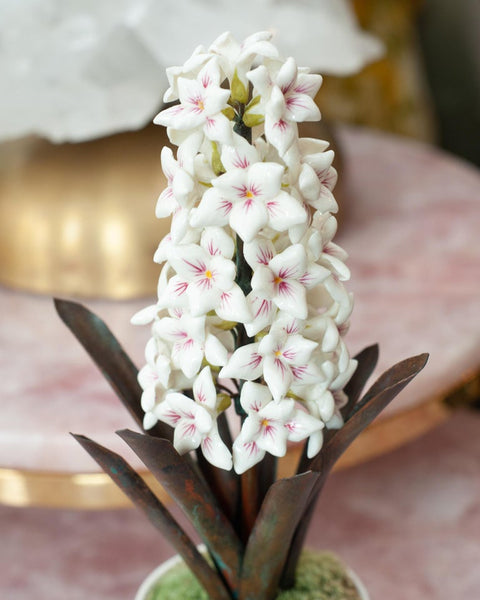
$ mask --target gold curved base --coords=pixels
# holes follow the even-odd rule
[[[154,295],[160,270],[152,258],[159,242],[169,229],[168,220],[158,221],[154,215],[156,199],[166,182],[161,170],[160,151],[167,141],[163,128],[152,126],[138,132],[124,133],[86,143],[57,145],[35,138],[2,144],[0,149],[0,283],[10,287],[34,292],[81,297],[96,297],[122,299]]]
[[[132,507],[130,501],[104,472],[79,474],[43,472],[0,468],[0,504],[21,507],[40,507],[78,509],[111,509]],[[394,450],[426,433],[446,420],[452,413],[454,408],[468,407],[480,400],[480,370],[474,370],[464,374],[457,384],[446,392],[442,393],[419,405],[393,415],[387,418],[376,421],[359,436],[337,463],[334,470],[345,469]],[[279,477],[287,477],[293,474],[299,459],[300,451],[298,446],[292,448],[284,458],[279,460]],[[149,472],[140,472],[141,476],[162,501],[169,502],[169,497],[160,485]]]
[[[105,473],[87,473],[81,474],[44,472],[10,469],[0,469],[0,503],[11,506],[20,507],[38,507],[80,509],[108,509],[127,508],[131,506],[130,501]],[[145,481],[157,494],[162,501],[167,501],[168,497],[162,488],[150,473],[140,473]]]
[[[34,506],[42,507],[78,509],[104,509],[125,508],[131,506],[129,499],[122,493],[105,473],[93,473],[81,474],[37,472],[11,469],[0,469],[0,503],[20,507]],[[337,470],[361,463],[398,447],[426,432],[444,421],[451,413],[444,403],[436,399],[372,425],[356,440],[336,465]],[[298,461],[300,451],[293,447],[286,457],[279,462],[279,476],[284,477],[292,474]],[[162,500],[168,500],[166,493],[149,472],[140,473],[149,486],[157,492]]]

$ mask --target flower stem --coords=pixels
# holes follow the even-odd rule
[[[235,123],[234,128],[233,126],[233,131],[241,136],[245,139],[251,144],[252,140],[252,132],[251,128],[246,125],[243,120],[243,116],[245,108],[245,105],[239,105],[237,110],[238,110],[234,119]]]

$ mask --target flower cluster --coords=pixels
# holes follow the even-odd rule
[[[322,428],[342,426],[339,408],[345,399],[342,390],[356,368],[343,341],[352,307],[352,298],[341,283],[349,278],[345,252],[331,241],[336,231],[336,204],[332,191],[337,178],[327,142],[299,136],[297,123],[321,119],[314,99],[323,79],[296,65],[293,57],[282,61],[267,32],[254,34],[240,44],[227,32],[206,49],[199,47],[183,66],[167,69],[169,84],[164,100],[175,104],[159,113],[154,122],[166,126],[169,139],[178,149],[175,155],[169,147],[162,149],[161,162],[168,184],[158,199],[156,214],[159,218],[172,216],[171,231],[160,243],[153,260],[163,264],[158,286],[158,302],[134,315],[134,324],[152,323],[152,336],[146,347],[146,364],[139,373],[146,430],[160,420],[174,427],[174,446],[181,454],[200,448],[209,463],[241,473],[261,460],[267,452],[279,457],[285,454],[287,442],[308,439],[308,456],[315,456],[322,446]],[[217,421],[233,400],[242,425],[231,449],[221,437]]]

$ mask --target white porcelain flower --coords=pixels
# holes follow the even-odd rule
[[[287,247],[283,252],[271,258],[267,263],[259,265],[254,271],[252,278],[252,292],[258,296],[271,301],[280,309],[288,312],[293,316],[304,320],[308,313],[306,298],[306,291],[331,275],[329,271],[314,263],[308,264],[306,251],[300,243]],[[259,251],[264,252],[262,247]]]
[[[230,258],[234,251],[233,241],[222,229],[215,227],[205,228],[199,245],[187,244],[178,246],[172,245],[167,252],[168,262],[174,269],[176,274],[169,280],[162,298],[162,303],[170,307],[187,308],[192,316],[203,316],[213,309],[222,318],[229,321],[244,322],[250,321],[252,317],[251,312],[243,292],[235,282],[236,269],[234,264]]]
[[[200,447],[206,459],[217,467],[229,470],[233,464],[230,452],[220,437],[216,422],[216,391],[209,366],[205,367],[196,378],[193,387],[193,399],[179,393],[170,393],[166,395],[164,401],[157,406],[155,413],[158,419],[174,427],[174,445],[179,453],[183,454]]]
[[[265,125],[265,137],[279,152],[281,156],[289,149],[298,136],[296,123],[306,121],[316,121],[320,119],[320,112],[313,100],[321,85],[322,79],[320,75],[310,74],[304,70],[300,71],[293,58],[288,58],[285,62],[279,61],[269,61],[268,66],[262,65],[248,74],[248,78],[254,86],[254,92],[259,94],[264,105]]]
[[[180,102],[160,113],[155,120],[167,127],[171,142],[179,146],[176,157],[171,149],[162,150],[162,166],[168,185],[159,198],[156,211],[158,217],[172,216],[171,232],[158,245],[154,260],[163,264],[158,283],[158,301],[135,315],[135,323],[152,323],[152,337],[146,348],[146,364],[139,372],[146,427],[152,427],[159,419],[175,428],[174,445],[180,453],[200,450],[209,462],[224,469],[234,468],[240,474],[263,459],[266,453],[283,457],[288,443],[308,439],[307,456],[314,456],[322,447],[324,426],[336,427],[342,419],[336,400],[356,367],[344,342],[353,300],[342,283],[351,276],[345,264],[346,253],[333,242],[337,205],[332,193],[337,176],[328,142],[298,137],[297,122],[321,118],[314,99],[322,78],[297,66],[294,59],[281,60],[267,33],[261,31],[239,44],[229,33],[220,36],[208,49],[199,47],[185,65],[169,70],[169,98]],[[216,420],[232,399],[243,424],[230,450],[220,438]],[[229,399],[216,394],[231,391]]]
[[[278,50],[270,41],[272,37],[271,33],[267,31],[254,33],[248,37],[241,43],[236,40],[230,32],[226,32],[217,38],[212,44],[208,50],[219,56],[219,61],[226,76],[232,82],[235,74],[244,86],[248,86],[248,81],[246,75],[251,67],[254,60],[259,56],[271,58],[277,58],[279,53]]]
[[[180,104],[166,109],[159,113],[153,122],[180,131],[201,129],[208,139],[228,143],[231,138],[231,131],[230,120],[221,112],[228,107],[227,103],[230,96],[230,91],[220,87],[221,83],[221,71],[217,60],[213,58],[202,67],[195,79],[188,79],[184,77],[178,77],[177,84]]]
[[[222,226],[228,225],[246,242],[252,241],[262,228],[268,226],[277,231],[285,231],[291,226],[305,222],[307,218],[304,208],[298,201],[282,189],[283,167],[277,163],[268,163],[258,162],[244,168],[235,168],[218,177],[213,183],[213,187],[205,193],[190,222],[192,226],[199,227],[211,224]]]
[[[225,378],[243,379],[249,381],[257,380],[262,375],[270,390],[273,397],[276,402],[286,395],[291,385],[295,382],[303,384],[314,383],[319,377],[315,363],[309,363],[310,356],[318,344],[297,334],[291,334],[281,327],[272,327],[269,333],[259,342],[240,347],[234,352],[220,372],[219,376]]]
[[[233,445],[233,460],[236,473],[242,473],[264,458],[266,452],[278,457],[285,456],[287,448],[287,441],[300,441],[321,430],[325,425],[321,421],[302,411],[295,408],[295,402],[290,399],[285,399],[280,402],[274,402],[268,389],[264,386],[251,382],[247,382],[243,385],[240,401],[243,409],[247,415],[239,435]]]
[[[205,322],[205,316],[194,317],[186,313],[178,317],[165,317],[157,321],[154,325],[154,334],[172,344],[171,356],[173,365],[184,373],[187,378],[193,378],[198,372],[204,358],[212,365],[222,365],[226,363],[227,357],[227,351],[221,342],[214,336],[206,331]]]

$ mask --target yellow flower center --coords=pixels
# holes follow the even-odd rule
[[[276,278],[275,276],[274,282],[277,286],[279,284],[284,280],[281,277],[277,276]]]
[[[274,352],[275,356],[279,357],[279,356],[283,355],[282,354],[281,350],[278,350]]]
[[[205,277],[209,279],[213,278],[212,277],[212,272],[209,270],[208,269],[205,273]]]
[[[265,428],[269,426],[269,422],[268,419],[263,419],[261,422],[261,426]]]
[[[205,109],[205,106],[203,101],[201,100],[197,100],[196,104],[198,109],[202,111],[206,110]]]
[[[252,191],[250,190],[248,190],[245,195],[246,198],[250,199],[254,198],[254,195]]]

